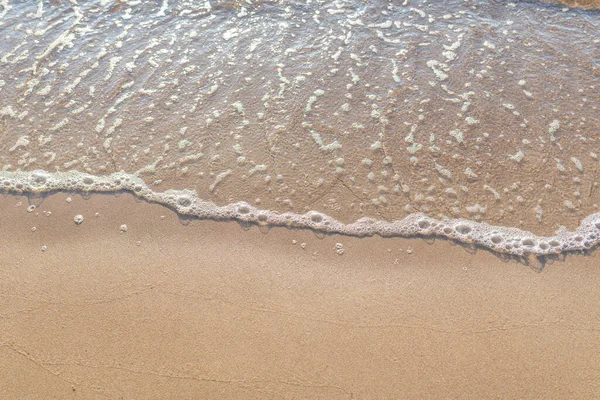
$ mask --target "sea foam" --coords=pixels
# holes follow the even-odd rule
[[[384,237],[441,237],[467,244],[474,244],[500,253],[518,256],[532,255],[539,256],[591,249],[600,242],[600,213],[591,214],[583,220],[575,231],[560,230],[553,236],[539,236],[527,231],[511,227],[496,226],[464,219],[452,219],[438,220],[421,213],[414,213],[401,220],[387,221],[364,217],[352,223],[343,223],[319,211],[310,211],[304,214],[259,209],[245,202],[239,202],[220,206],[202,199],[192,190],[167,190],[163,192],[153,191],[140,177],[122,172],[99,176],[74,171],[53,173],[40,170],[26,172],[0,171],[0,191],[22,194],[39,194],[60,191],[74,191],[83,193],[127,191],[149,202],[165,205],[182,215],[214,220],[234,220],[270,226],[281,226],[311,229],[316,231],[360,237],[378,235]]]

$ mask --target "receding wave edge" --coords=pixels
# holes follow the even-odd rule
[[[438,220],[421,213],[414,213],[400,220],[387,221],[364,217],[352,223],[343,223],[319,211],[312,211],[302,214],[258,209],[245,202],[237,202],[221,206],[201,199],[194,190],[167,190],[163,192],[154,191],[138,176],[122,172],[99,176],[76,171],[60,172],[35,171],[0,171],[0,191],[18,194],[40,194],[59,191],[74,191],[84,193],[105,193],[127,191],[146,201],[167,206],[181,215],[214,220],[232,220],[270,226],[281,226],[311,229],[315,231],[361,237],[378,235],[384,237],[442,237],[462,243],[478,245],[498,253],[516,256],[534,255],[539,256],[560,254],[566,252],[589,250],[600,243],[600,213],[595,213],[586,217],[575,231],[560,230],[553,236],[538,236],[528,231],[512,227],[497,226],[465,219],[452,219]]]

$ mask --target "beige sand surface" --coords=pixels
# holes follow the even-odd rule
[[[0,197],[0,227],[3,239],[0,254],[0,399],[360,399],[455,398],[594,398],[600,394],[600,258],[573,255],[540,271],[513,261],[507,263],[484,251],[471,255],[462,247],[439,241],[432,246],[419,239],[357,239],[330,235],[319,240],[311,231],[273,229],[266,234],[255,227],[245,232],[237,223],[193,221],[185,227],[174,213],[160,206],[136,202],[131,195],[114,196],[94,195],[89,200],[60,193],[47,198],[30,214],[26,197]],[[72,220],[78,213],[86,218],[79,227]],[[336,243],[343,243],[345,253],[341,256],[335,252]],[[127,232],[120,233],[120,225],[127,224]]]
[[[596,0],[558,0],[558,3],[566,5],[570,7],[577,7],[585,9],[595,10],[600,8],[600,1]],[[556,1],[549,1],[552,2],[556,3]]]

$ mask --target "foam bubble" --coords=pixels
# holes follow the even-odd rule
[[[491,241],[495,244],[499,244],[503,242],[504,240],[503,236],[501,234],[495,233],[490,238]]]
[[[249,214],[251,210],[250,206],[246,204],[240,204],[237,208],[238,213],[239,213],[243,215]]]
[[[467,223],[461,221],[462,222],[457,223],[454,228],[456,232],[462,235],[466,235],[470,233],[472,229]]]
[[[184,195],[177,198],[177,205],[181,206],[182,207],[188,207],[192,205],[192,199],[191,199],[187,196]]]
[[[33,186],[41,186],[47,183],[48,179],[48,174],[43,171],[37,170],[31,174],[31,176],[30,181]]]
[[[321,214],[317,213],[312,213],[310,217],[310,220],[315,223],[318,224],[322,222],[323,222],[323,217]]]

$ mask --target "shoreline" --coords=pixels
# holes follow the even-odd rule
[[[538,236],[531,232],[514,227],[498,226],[462,218],[438,220],[420,212],[411,214],[400,220],[387,221],[364,217],[350,223],[343,223],[318,210],[312,210],[304,214],[260,209],[245,202],[237,202],[220,206],[200,198],[195,190],[179,190],[169,189],[162,192],[153,191],[143,180],[134,174],[128,174],[123,171],[101,176],[72,171],[51,173],[41,170],[33,171],[0,171],[0,191],[18,194],[49,194],[61,192],[72,192],[90,195],[94,193],[129,193],[141,200],[162,205],[182,216],[207,220],[231,220],[263,226],[277,226],[307,229],[328,234],[340,234],[344,236],[365,237],[377,235],[381,237],[413,237],[442,238],[468,245],[472,244],[489,250],[494,253],[520,257],[536,256],[541,257],[580,252],[591,252],[600,245],[600,213],[593,213],[582,219],[578,228],[572,231],[558,229],[555,236]]]

